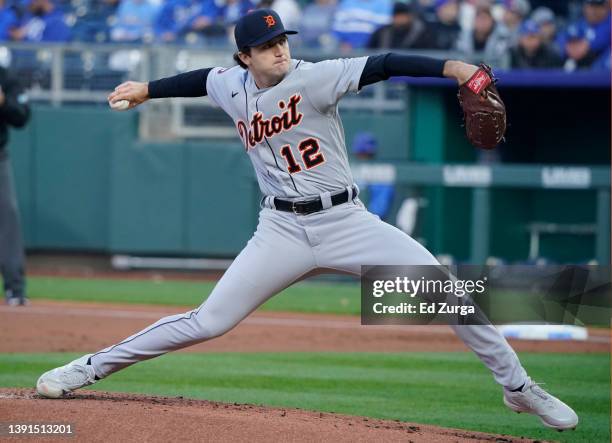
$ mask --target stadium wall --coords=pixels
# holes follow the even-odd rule
[[[238,141],[174,142],[152,143],[138,141],[138,113],[113,113],[102,107],[35,105],[31,124],[23,131],[13,131],[10,145],[27,247],[31,249],[75,250],[115,253],[234,256],[244,245],[256,227],[259,193],[249,161]],[[450,90],[421,88],[410,95],[411,107],[420,111],[412,114],[369,114],[348,111],[343,114],[349,147],[355,132],[371,129],[379,138],[381,147],[378,160],[395,163],[410,160],[431,163],[476,161],[475,151],[465,144],[461,130],[456,123],[457,113],[450,105],[453,95]],[[552,191],[495,190],[492,208],[491,254],[510,259],[525,259],[528,249],[527,222],[534,221],[585,223],[594,222],[595,196],[581,192],[560,192],[555,196]],[[451,254],[460,259],[469,259],[469,244],[471,195],[469,190],[432,186],[421,190],[428,203],[421,213],[420,232],[416,233],[434,252]],[[571,261],[592,258],[594,245],[577,238],[543,240],[542,250],[549,256]],[[597,137],[572,156],[563,153],[564,160],[575,162],[580,156],[594,163],[603,163],[610,154],[601,155],[599,146],[609,142],[609,135],[592,132]],[[541,149],[554,153],[556,147],[540,142]],[[566,249],[567,240],[574,246]]]

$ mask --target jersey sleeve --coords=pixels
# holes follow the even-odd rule
[[[311,65],[306,80],[306,90],[309,98],[313,106],[321,112],[326,113],[337,104],[340,99],[349,92],[355,93],[359,91],[359,82],[368,57],[357,57],[359,58],[325,60]]]
[[[228,97],[230,97],[228,82],[231,76],[230,68],[215,67],[210,72],[206,81],[206,87],[207,93],[213,102],[225,111],[229,102]]]

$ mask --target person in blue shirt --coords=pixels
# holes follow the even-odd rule
[[[18,27],[19,21],[15,12],[13,8],[4,0],[0,0],[0,40],[5,41],[12,39],[12,32]]]
[[[335,43],[335,39],[332,34],[332,27],[337,6],[335,0],[315,0],[304,8],[299,28],[299,32],[298,36],[300,43],[306,47],[311,47],[332,48]]]
[[[566,33],[562,35],[559,45],[562,49],[567,60],[565,69],[570,71],[580,68],[599,68],[609,66],[609,62],[611,42],[611,25],[610,4],[609,0],[585,0],[583,8],[584,17],[578,21],[570,25]]]
[[[172,42],[177,40],[190,19],[195,14],[199,7],[199,1],[195,0],[166,0],[164,5],[158,13],[154,26],[156,38],[164,42]]]
[[[63,12],[50,0],[31,0],[28,5],[28,9],[21,19],[19,27],[12,32],[13,39],[34,42],[65,42],[70,40],[71,36],[71,32],[70,28],[66,23]]]
[[[200,33],[205,33],[209,30],[213,30],[217,31],[217,20],[220,13],[219,9],[215,4],[214,0],[168,0],[158,14],[155,24],[155,32],[157,39],[166,42],[172,42],[181,41],[189,32]]]
[[[392,14],[393,2],[390,0],[342,0],[339,5],[336,11],[334,20],[333,29],[335,36],[338,40],[341,50],[346,51],[355,48],[364,48],[368,42],[372,34],[379,28],[390,23]]]
[[[251,9],[255,9],[256,6],[250,0],[221,0],[214,2],[219,9],[218,14],[222,22],[228,25],[234,24],[236,22]]]
[[[367,207],[369,211],[377,215],[382,219],[389,215],[395,193],[395,187],[393,183],[383,182],[368,182],[362,184],[366,186],[368,197]],[[378,147],[378,143],[376,137],[371,132],[360,132],[355,135],[352,146],[352,151],[358,159],[365,160],[370,160],[375,157]]]
[[[158,7],[149,0],[122,0],[117,10],[116,22],[111,31],[111,39],[116,42],[136,42],[149,41],[152,34],[153,23],[156,17]]]

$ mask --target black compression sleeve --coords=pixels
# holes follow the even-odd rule
[[[207,68],[186,72],[175,76],[152,81],[148,83],[149,98],[184,97],[199,97],[207,95],[206,86],[207,77],[212,68]]]
[[[379,81],[386,80],[390,77],[395,76],[428,77],[443,77],[443,71],[446,60],[442,60],[429,57],[420,56],[404,55],[393,53],[388,53],[380,55],[368,57],[360,79],[359,88]]]

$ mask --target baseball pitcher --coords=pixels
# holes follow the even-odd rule
[[[358,92],[362,87],[397,76],[453,77],[461,86],[461,101],[478,110],[473,114],[464,106],[468,135],[478,146],[488,148],[500,141],[505,129],[505,112],[494,87],[490,70],[461,62],[389,53],[375,56],[329,60],[313,63],[291,58],[287,35],[296,33],[285,29],[279,17],[272,9],[258,9],[240,19],[235,29],[237,67],[201,69],[147,83],[127,82],[120,85],[109,96],[110,106],[132,108],[150,99],[208,96],[230,116],[255,170],[263,197],[257,230],[202,305],[186,313],[167,317],[118,343],[43,374],[37,382],[38,394],[55,399],[78,388],[92,384],[130,365],[225,334],[268,299],[294,283],[314,274],[329,271],[361,275],[361,265],[440,265],[433,255],[408,235],[368,212],[359,199],[349,166],[338,102],[345,95]],[[561,430],[575,428],[579,419],[570,407],[545,391],[529,378],[512,348],[493,325],[452,326],[456,333],[492,372],[494,378],[503,388],[503,401],[511,410],[536,414],[546,426]]]

